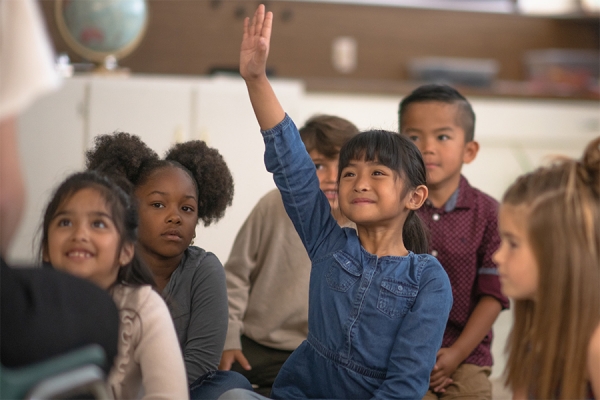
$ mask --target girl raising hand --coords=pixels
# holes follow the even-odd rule
[[[320,189],[314,166],[293,122],[285,113],[273,91],[265,73],[273,17],[260,5],[251,21],[245,20],[239,70],[246,82],[251,101],[266,145],[265,163],[281,193],[285,208],[305,247],[312,263],[309,293],[309,336],[286,361],[273,385],[272,396],[276,398],[400,398],[413,399],[422,398],[428,388],[430,372],[434,365],[452,302],[451,289],[447,275],[434,257],[423,253],[427,247],[426,236],[419,219],[414,213],[424,202],[428,193],[425,183],[425,168],[419,151],[410,140],[396,133],[378,130],[359,133],[341,148],[338,173],[340,210],[358,229],[341,228],[331,214],[329,202]],[[230,392],[232,398],[241,395]]]

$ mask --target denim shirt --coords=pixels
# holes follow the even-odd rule
[[[379,257],[369,253],[362,247],[355,229],[341,228],[331,214],[328,201],[320,189],[314,165],[306,151],[293,121],[287,116],[274,128],[262,132],[266,146],[265,163],[281,193],[285,207],[307,251],[312,263],[309,293],[309,335],[283,366],[273,386],[272,398],[325,398],[329,399],[380,398],[421,399],[428,389],[430,375],[436,359],[452,303],[450,283],[446,273],[433,256],[409,252],[407,256],[391,256]]]

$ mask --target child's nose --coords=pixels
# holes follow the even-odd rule
[[[429,139],[425,138],[422,143],[423,143],[422,148],[423,153],[429,153],[433,152],[434,149],[433,146],[434,141]]]
[[[355,181],[354,190],[358,192],[364,191],[368,190],[369,186],[368,178],[363,175],[358,175]]]
[[[492,258],[493,262],[497,265],[500,265],[500,257],[501,247],[493,253]]]
[[[87,241],[89,236],[89,231],[86,225],[84,224],[76,224],[74,229],[72,239],[78,241]]]
[[[182,219],[180,213],[176,211],[171,211],[173,212],[170,212],[167,218],[167,222],[170,223],[181,223]]]

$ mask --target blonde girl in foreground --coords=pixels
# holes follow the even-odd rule
[[[503,292],[515,301],[514,324],[507,346],[509,356],[506,371],[506,383],[514,391],[514,399],[591,399],[600,394],[600,136],[588,145],[581,160],[562,159],[547,167],[542,167],[519,178],[505,193],[500,210],[499,223],[502,245],[493,257],[498,266]]]

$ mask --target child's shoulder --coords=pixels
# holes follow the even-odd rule
[[[490,211],[496,213],[499,206],[499,202],[490,195],[475,187],[471,185],[465,177],[461,175],[461,181],[459,185],[459,189],[461,193],[462,201],[468,204],[468,205],[475,206],[479,209],[485,211]]]
[[[117,284],[112,291],[112,296],[119,310],[130,316],[126,318],[131,319],[146,313],[149,310],[153,310],[159,307],[166,307],[162,298],[150,285],[135,285]]]
[[[257,203],[254,209],[256,211],[264,213],[273,214],[273,211],[279,209],[283,210],[283,211],[286,216],[282,198],[281,194],[279,189],[273,189],[265,194]]]
[[[440,277],[444,279],[449,279],[446,272],[440,263],[437,258],[429,254],[424,253],[420,254],[410,253],[409,256],[414,261],[410,264],[417,269],[417,272],[423,276]]]
[[[209,265],[214,260],[219,261],[214,253],[208,252],[202,248],[194,245],[190,245],[184,252],[184,256],[182,262],[179,266],[184,270],[188,270],[192,271],[197,269],[208,263]]]
[[[221,262],[215,254],[196,246],[190,246],[185,250],[184,259],[180,267],[182,269],[181,273],[186,276],[187,279],[203,281],[210,277],[225,276],[224,268]]]

